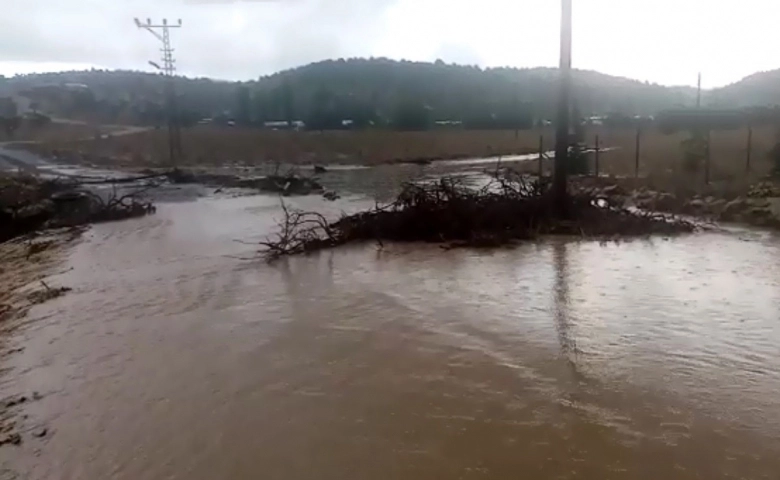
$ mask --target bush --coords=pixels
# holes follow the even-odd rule
[[[681,147],[683,151],[683,166],[684,170],[690,173],[696,173],[700,171],[703,162],[706,156],[707,142],[706,136],[702,131],[696,130],[691,132],[691,136],[687,139],[683,140]]]

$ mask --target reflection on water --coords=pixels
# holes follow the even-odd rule
[[[567,260],[567,245],[565,241],[558,241],[553,243],[552,248],[552,258],[555,271],[555,282],[553,290],[554,298],[553,302],[554,308],[555,326],[559,341],[561,353],[569,364],[572,372],[575,377],[578,375],[577,366],[577,351],[576,340],[570,333],[570,320],[568,316],[570,308],[569,301],[568,271]]]
[[[256,238],[271,230],[278,212],[274,198],[252,197],[167,205],[154,217],[96,226],[71,256],[72,269],[50,281],[75,287],[71,294],[33,310],[34,321],[14,339],[27,349],[9,360],[12,371],[1,388],[10,392],[42,392],[45,398],[26,407],[27,425],[48,425],[49,437],[27,440],[19,449],[0,448],[3,465],[23,478],[38,479],[395,478],[776,478],[780,467],[780,330],[777,313],[780,302],[780,242],[766,234],[744,232],[614,244],[545,241],[497,251],[442,250],[436,246],[364,245],[281,262],[272,267],[245,259],[253,247],[235,241]],[[350,198],[324,206],[334,212],[359,208],[363,201]],[[289,200],[302,207],[323,206],[313,197]]]

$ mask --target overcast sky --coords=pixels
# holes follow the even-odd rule
[[[398,59],[437,60],[486,66],[554,66],[557,62],[560,1],[554,0],[100,0],[0,0],[0,74],[96,67],[151,70],[146,61],[159,55],[157,41],[148,33],[136,30],[132,17],[182,19],[185,27],[174,32],[173,41],[181,73],[242,81],[321,59],[360,56],[385,56]],[[780,68],[780,0],[575,0],[574,66],[664,84],[695,84],[698,70],[703,72],[705,88],[727,84],[757,71]]]

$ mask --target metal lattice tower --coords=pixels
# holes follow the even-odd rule
[[[182,21],[179,19],[177,24],[169,24],[167,19],[163,19],[161,24],[153,24],[150,18],[143,22],[135,18],[137,28],[147,30],[162,43],[162,67],[153,61],[148,63],[163,73],[166,78],[165,87],[169,143],[169,160],[172,167],[177,167],[182,156],[181,132],[174,78],[176,70],[175,61],[173,54],[174,50],[171,46],[170,35],[170,28],[182,28]]]

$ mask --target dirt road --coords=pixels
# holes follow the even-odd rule
[[[26,171],[35,172],[39,169],[44,168],[54,168],[55,164],[39,155],[28,151],[13,147],[18,146],[44,143],[38,140],[22,140],[20,141],[14,141],[0,142],[0,171],[21,169]],[[115,137],[131,135],[142,133],[151,129],[149,127],[122,125],[102,125],[97,128],[107,137]],[[88,122],[59,118],[52,118],[53,123],[70,125],[87,126]],[[94,136],[77,139],[76,141],[86,142],[95,141]]]

